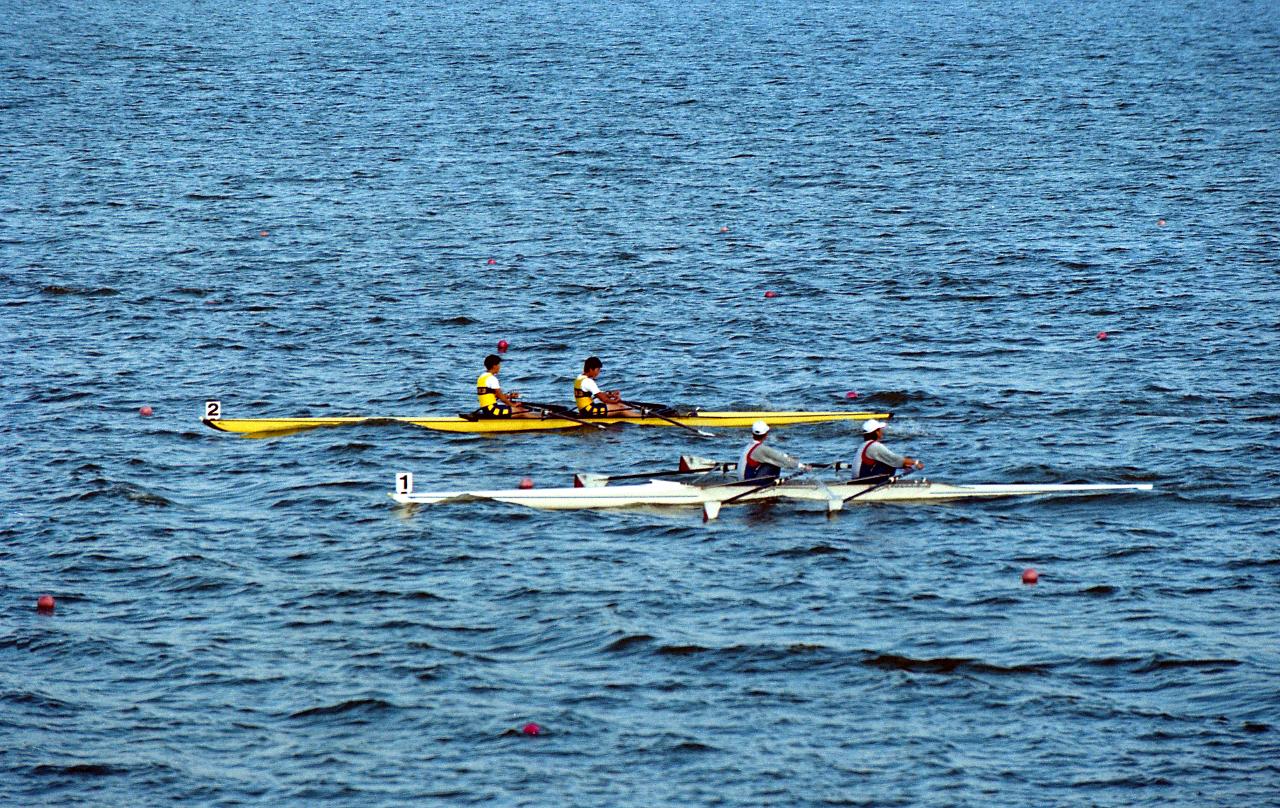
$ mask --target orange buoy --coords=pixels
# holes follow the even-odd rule
[[[147,417],[151,416],[153,413],[152,407],[143,405],[139,410],[140,415]]]
[[[1038,583],[1038,572],[1033,568],[1028,568],[1022,572],[1022,582],[1028,585],[1032,585]]]
[[[528,477],[524,477],[520,482],[518,487],[525,490],[534,488],[534,483],[532,479]]]
[[[778,292],[771,290],[764,292],[764,298],[776,298]]]
[[[266,237],[270,234],[267,230],[263,230],[259,232],[259,236],[262,237]]]
[[[37,611],[43,613],[52,613],[55,608],[55,600],[50,594],[41,594],[37,601]]]

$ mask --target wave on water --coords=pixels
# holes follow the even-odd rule
[[[333,704],[307,708],[288,714],[288,718],[294,719],[353,714],[361,717],[382,711],[398,709],[397,705],[385,700],[374,698],[348,700]]]
[[[64,296],[94,298],[109,297],[121,294],[119,290],[109,287],[89,287],[54,285],[47,285],[40,288],[42,293],[53,296]]]

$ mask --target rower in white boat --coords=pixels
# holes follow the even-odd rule
[[[770,427],[762,420],[757,420],[752,426],[753,441],[746,446],[742,453],[738,467],[740,480],[764,480],[770,478],[777,479],[783,468],[789,468],[807,471],[810,467],[794,457],[774,447],[764,444],[770,432]]]
[[[531,415],[522,403],[517,400],[520,394],[514,391],[505,394],[497,377],[501,367],[501,357],[491,353],[484,360],[486,371],[477,378],[477,397],[480,411],[484,416],[502,418]]]
[[[579,414],[594,417],[617,416],[635,417],[640,414],[631,409],[622,401],[620,390],[602,391],[596,381],[601,372],[602,362],[597,356],[590,356],[584,362],[583,373],[575,379],[573,387],[573,398]]]
[[[854,481],[866,478],[873,478],[883,480],[896,475],[899,469],[914,470],[923,469],[924,464],[921,460],[897,453],[890,449],[883,443],[884,431],[888,424],[871,418],[863,424],[864,441],[858,451],[855,472]]]

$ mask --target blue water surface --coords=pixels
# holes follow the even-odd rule
[[[1275,2],[867,2],[558,4],[548,3],[0,3],[0,458],[0,804],[111,805],[1232,805],[1276,804],[1280,781],[1280,16]],[[835,517],[787,505],[731,507],[707,526],[693,510],[548,513],[483,502],[404,511],[387,499],[395,472],[413,471],[420,489],[567,485],[573,472],[667,467],[682,453],[733,458],[745,432],[703,439],[672,428],[471,437],[382,424],[249,441],[201,427],[203,401],[220,399],[226,416],[453,414],[474,407],[474,380],[499,339],[510,341],[501,379],[533,399],[564,401],[586,355],[604,358],[603,384],[645,400],[716,409],[891,409],[890,444],[925,459],[930,478],[959,482],[1152,482],[1151,494],[925,506],[851,506]],[[778,444],[813,462],[853,456],[856,424],[779,427]],[[44,592],[58,599],[52,616],[33,608]]]

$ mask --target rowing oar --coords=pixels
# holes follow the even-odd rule
[[[551,405],[539,404],[521,401],[521,404],[528,408],[541,413],[545,416],[549,416],[572,421],[586,426],[590,426],[602,430],[606,429],[605,425],[581,419],[568,414],[561,409],[555,408]]]
[[[657,411],[653,405],[637,402],[634,403],[622,400],[619,398],[617,402],[630,408],[637,409],[644,415],[651,415],[679,427],[703,437],[718,437],[714,434],[680,422]]]
[[[845,500],[831,490],[821,478],[815,475],[812,478],[819,488],[827,497],[827,513],[829,514],[841,510]],[[833,466],[838,469],[840,466],[840,460],[830,464],[809,464],[809,468],[797,476],[802,477],[807,475],[813,470],[817,468],[824,468]]]
[[[574,487],[602,487],[613,481],[621,480],[706,474],[715,471],[730,471],[737,468],[737,463],[710,460],[712,459],[682,456],[678,470],[661,470],[613,475],[608,475],[585,472],[574,474]]]
[[[850,495],[842,500],[842,505],[850,501],[880,488],[886,485],[891,484],[915,470],[913,467],[912,469],[907,469],[900,475],[887,474],[874,476],[852,481],[853,482],[867,482],[884,476],[885,479],[857,493]]]
[[[709,521],[717,518],[720,509],[723,504],[729,504],[739,500],[749,495],[779,483],[779,477],[772,477],[761,478],[761,482],[734,496],[721,500],[703,502],[703,522]]]

